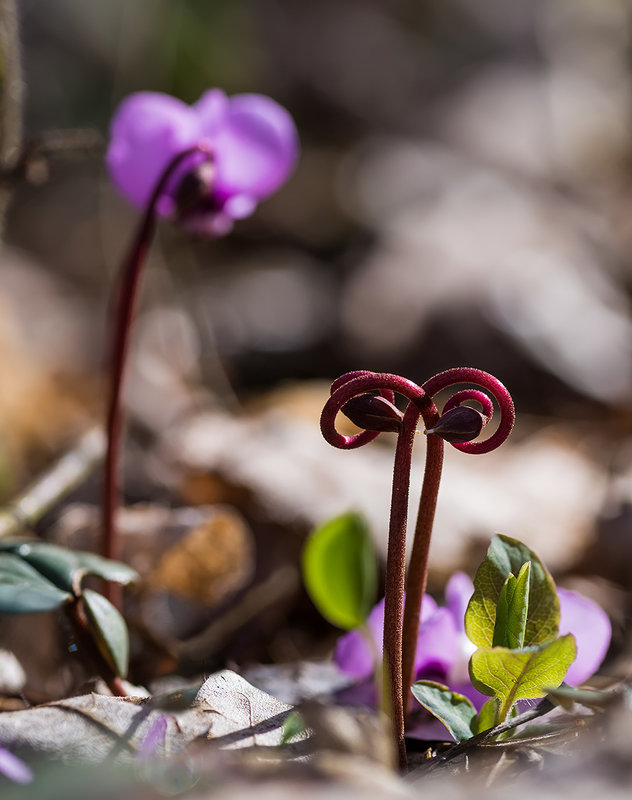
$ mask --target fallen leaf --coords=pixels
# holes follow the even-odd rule
[[[68,762],[78,761],[97,762],[105,759],[128,760],[136,755],[161,716],[167,716],[167,725],[159,749],[161,756],[176,753],[193,740],[204,737],[220,748],[242,748],[257,745],[276,746],[281,743],[283,721],[292,707],[259,690],[235,673],[226,669],[212,676],[202,685],[192,706],[174,715],[152,709],[147,700],[118,698],[95,694],[78,696],[24,710],[0,713],[0,746],[19,752],[53,756]]]

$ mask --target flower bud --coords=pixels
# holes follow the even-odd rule
[[[395,406],[383,397],[366,393],[353,398],[342,407],[342,412],[356,425],[364,430],[380,432],[399,432],[401,428],[403,415]]]
[[[436,424],[424,432],[428,434],[436,434],[452,444],[468,442],[476,438],[481,432],[488,419],[479,412],[469,406],[458,406],[442,414]]]

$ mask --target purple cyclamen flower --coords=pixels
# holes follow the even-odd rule
[[[467,696],[479,708],[488,699],[474,689],[469,680],[468,669],[469,658],[476,649],[464,632],[464,614],[473,591],[472,581],[463,573],[454,573],[446,587],[446,606],[441,607],[428,595],[424,596],[415,663],[415,678],[433,680],[446,684],[456,691]],[[561,610],[560,635],[571,633],[576,637],[577,657],[569,669],[565,681],[571,685],[581,684],[593,675],[600,666],[610,643],[611,629],[609,618],[600,606],[593,601],[575,592],[558,589]],[[335,662],[344,673],[358,680],[369,679],[375,666],[371,650],[381,659],[382,649],[381,645],[384,614],[383,599],[372,610],[366,623],[373,640],[373,647],[369,646],[363,633],[358,628],[342,636],[338,641],[334,655]]]
[[[181,221],[190,230],[211,235],[223,235],[229,231],[235,220],[249,216],[258,202],[276,191],[289,176],[297,160],[299,146],[297,132],[291,116],[282,106],[266,96],[255,94],[244,94],[228,97],[219,89],[208,90],[192,107],[164,93],[142,92],[128,96],[117,109],[111,124],[111,139],[105,160],[113,183],[125,197],[140,208],[146,205],[163,171],[178,154],[196,145],[207,145],[213,157],[212,164],[206,163],[194,172],[201,163],[200,155],[192,156],[177,173],[158,205],[161,216],[171,216],[181,209],[177,192],[182,189],[185,176],[194,176],[203,189],[203,198],[197,198],[194,207],[181,214]]]
[[[0,773],[12,781],[24,785],[32,782],[34,776],[29,766],[23,761],[8,750],[0,746]]]

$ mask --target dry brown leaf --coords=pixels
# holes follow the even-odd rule
[[[155,710],[145,700],[116,698],[91,693],[20,711],[0,713],[0,745],[12,749],[56,756],[68,761],[100,761],[106,758],[130,758],[136,754],[162,711]],[[281,741],[283,719],[292,708],[254,687],[234,672],[225,670],[210,677],[201,687],[192,707],[176,714],[167,714],[167,727],[164,740],[159,746],[158,755],[178,753],[187,743],[204,736],[220,748],[242,748],[254,745],[278,745]]]

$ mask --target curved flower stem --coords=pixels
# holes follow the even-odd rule
[[[118,468],[122,423],[121,394],[132,323],[143,268],[156,224],[156,206],[174,172],[190,156],[200,152],[209,161],[213,156],[205,145],[196,145],[180,153],[169,163],[158,181],[141,219],[121,271],[109,358],[110,381],[106,423],[107,445],[104,466],[104,481],[102,515],[103,532],[102,553],[106,558],[119,558],[120,544],[117,534],[115,515],[118,504]],[[121,589],[117,584],[108,583],[104,593],[113,604],[120,607]]]

